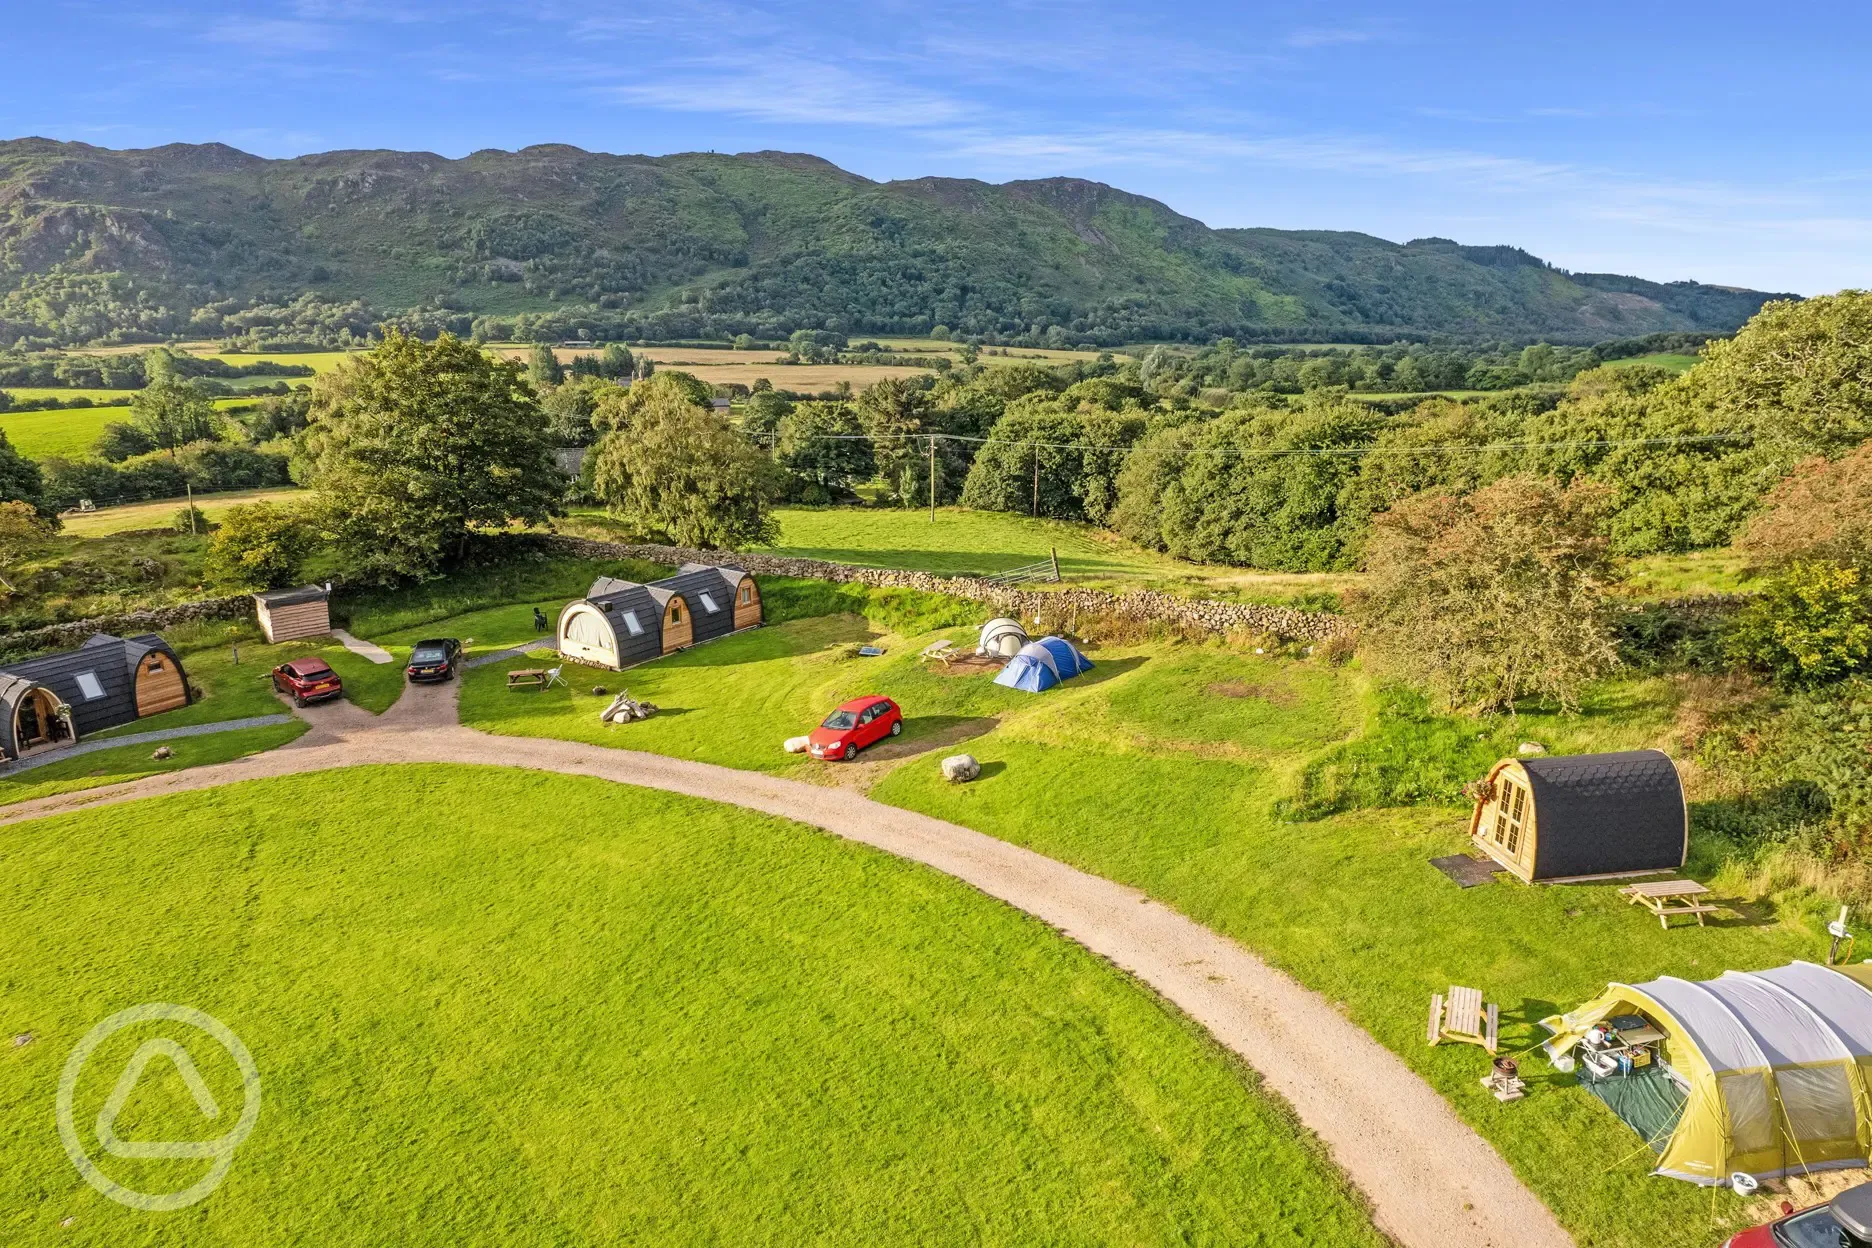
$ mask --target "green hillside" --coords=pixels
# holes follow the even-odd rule
[[[878,184],[810,156],[781,153],[612,156],[557,145],[477,153],[456,161],[425,153],[347,151],[270,161],[217,144],[120,151],[39,139],[0,142],[0,342],[70,343],[179,334],[219,336],[252,332],[329,339],[334,331],[364,332],[387,314],[466,331],[481,317],[495,330],[658,338],[745,333],[775,338],[801,327],[849,333],[923,333],[943,324],[960,333],[1049,336],[1057,343],[1206,338],[1371,341],[1436,334],[1588,341],[1668,330],[1734,330],[1769,296],[1730,288],[1562,272],[1513,247],[1467,247],[1436,238],[1396,244],[1362,234],[1210,228],[1157,202],[1096,183],[1066,178],[998,184],[935,177]]]

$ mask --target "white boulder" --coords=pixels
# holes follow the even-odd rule
[[[941,768],[946,779],[955,784],[975,780],[981,773],[981,764],[970,754],[960,754],[942,759]]]
[[[1540,743],[1532,741],[1523,741],[1517,747],[1517,753],[1522,756],[1534,756],[1546,753],[1546,748]]]

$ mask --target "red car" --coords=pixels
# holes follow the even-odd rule
[[[861,749],[887,737],[898,735],[903,731],[902,711],[892,700],[879,696],[867,696],[848,701],[831,713],[809,736],[809,752],[814,758],[853,760]]]
[[[1827,1204],[1788,1214],[1774,1222],[1741,1232],[1727,1241],[1725,1248],[1867,1248],[1872,1245],[1872,1183],[1863,1183],[1839,1193]],[[1782,1208],[1791,1209],[1785,1201]]]
[[[341,677],[323,660],[312,655],[290,661],[274,669],[272,673],[272,681],[275,692],[291,696],[297,706],[303,707],[312,702],[340,697],[342,693]]]

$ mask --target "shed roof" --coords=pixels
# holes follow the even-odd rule
[[[253,595],[257,601],[265,604],[269,609],[273,608],[317,601],[327,600],[331,594],[323,585],[308,585],[295,588],[265,591]]]

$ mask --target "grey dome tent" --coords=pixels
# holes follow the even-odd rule
[[[978,650],[983,656],[1012,658],[1029,642],[1029,636],[1019,622],[1011,618],[1001,617],[989,621],[980,629]]]

